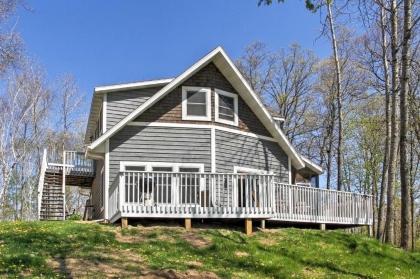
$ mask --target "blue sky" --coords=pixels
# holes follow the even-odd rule
[[[144,1],[113,1],[75,0],[71,1],[57,0],[34,1],[28,0],[27,4],[31,10],[19,9],[16,19],[17,29],[21,32],[28,54],[44,67],[51,81],[67,72],[74,75],[82,92],[87,96],[89,102],[94,86],[176,76],[202,56],[220,44],[234,60],[238,58],[250,42],[262,41],[271,49],[284,48],[295,42],[313,50],[323,58],[330,53],[328,42],[324,39],[317,39],[320,30],[319,15],[308,12],[304,7],[303,0],[290,0],[285,4],[268,7],[257,7],[257,0],[244,0],[172,1],[166,0]]]

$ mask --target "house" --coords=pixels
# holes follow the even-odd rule
[[[64,152],[62,164],[45,162],[44,173],[40,180],[40,216],[47,219],[51,216],[47,198],[42,207],[45,196],[64,193],[66,185],[77,185],[82,177],[83,187],[91,187],[91,205],[93,218],[125,223],[131,218],[184,218],[188,224],[192,218],[245,219],[248,225],[253,219],[349,225],[368,225],[372,224],[371,196],[354,193],[318,189],[318,177],[322,172],[321,168],[297,152],[281,130],[281,118],[273,117],[250,87],[222,48],[217,47],[175,78],[96,87],[93,96],[85,138],[86,148],[85,154]],[[64,210],[62,199],[58,199],[57,218],[63,218]],[[45,183],[53,173],[52,183]]]

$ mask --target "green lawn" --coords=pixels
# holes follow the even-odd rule
[[[122,231],[117,227],[89,223],[67,222],[0,222],[0,277],[70,277],[112,277],[161,276],[187,278],[215,277],[234,278],[395,278],[420,278],[420,253],[407,253],[363,236],[352,235],[336,231],[323,231],[296,229],[276,229],[255,233],[251,238],[238,231],[223,229],[195,229],[191,232],[186,232],[181,228],[167,227],[135,227]]]

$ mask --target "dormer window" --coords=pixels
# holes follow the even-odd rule
[[[215,121],[218,122],[231,125],[238,126],[238,95],[228,92],[216,89],[215,102]]]
[[[185,120],[211,121],[211,88],[191,87],[182,87],[182,119]]]

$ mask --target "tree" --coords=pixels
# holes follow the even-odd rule
[[[412,0],[404,0],[404,20],[402,44],[401,65],[400,114],[400,166],[401,188],[401,247],[407,250],[410,248],[410,209],[410,187],[408,177],[407,150],[408,113],[408,105],[407,103],[409,87],[409,76],[410,52],[412,20]]]
[[[341,65],[340,57],[337,45],[336,30],[335,19],[333,11],[334,0],[321,0],[315,1],[309,0],[305,0],[305,4],[307,9],[313,12],[317,11],[324,7],[327,9],[327,14],[326,19],[328,24],[324,23],[324,30],[327,25],[329,32],[329,39],[330,37],[333,53],[333,59],[335,67],[335,73],[336,83],[335,88],[336,92],[337,112],[338,120],[337,127],[338,131],[337,142],[337,155],[336,153],[337,161],[337,189],[342,191],[342,159],[343,137],[343,131],[342,94],[342,84]],[[271,0],[259,0],[259,5],[263,4],[267,5],[271,5],[273,1]],[[278,0],[277,3],[284,2],[284,0]]]
[[[391,85],[391,91],[392,95],[391,102],[391,128],[390,151],[390,156],[388,174],[387,201],[385,231],[385,242],[390,243],[394,242],[394,200],[396,167],[397,155],[398,137],[397,114],[398,83],[398,16],[397,0],[391,0],[390,10],[391,32]]]

